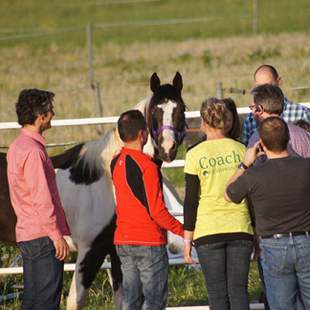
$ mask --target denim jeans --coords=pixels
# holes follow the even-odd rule
[[[55,258],[55,249],[52,241],[47,236],[42,238],[36,239],[29,241],[19,242],[18,245],[21,251],[23,260],[24,286],[23,298],[21,308],[23,310],[56,310],[60,309],[61,294],[63,283],[63,263]]]
[[[197,248],[198,257],[204,274],[207,288],[210,307],[211,310],[249,310],[248,285],[248,277],[250,261],[252,249],[252,241],[244,240],[232,240],[234,241],[219,242],[202,245]]]
[[[147,310],[161,310],[165,308],[167,297],[168,265],[168,256],[165,246],[141,246],[121,245],[117,247],[117,253],[120,257],[123,276],[123,310],[136,310],[140,309]]]
[[[296,236],[276,238],[261,239],[260,243],[261,253],[261,261],[266,289],[267,297],[269,305],[272,310],[293,309],[297,309],[297,296],[299,295],[302,303],[306,309],[310,309],[310,236],[303,235],[301,236]]]

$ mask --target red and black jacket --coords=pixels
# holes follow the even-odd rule
[[[158,166],[152,160],[149,156],[140,151],[129,149],[124,147],[118,155],[111,161],[111,172],[116,195],[116,203],[117,225],[114,237],[114,243],[118,245],[137,245],[156,246],[166,244],[167,240],[166,231],[168,230],[183,237],[183,225],[171,215],[166,208],[163,197],[160,171]]]

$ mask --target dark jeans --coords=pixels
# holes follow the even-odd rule
[[[244,240],[234,240],[232,241],[220,242],[203,245],[197,248],[198,257],[204,274],[208,293],[210,308],[212,310],[249,310],[248,285],[248,277],[252,247],[252,241]]]
[[[168,258],[166,248],[165,246],[136,246],[122,245],[117,247],[117,254],[119,255],[121,262],[121,267],[123,274],[123,310],[136,310],[140,309],[147,310],[161,310],[165,308],[167,297],[168,264]]]
[[[60,309],[60,302],[63,283],[63,263],[55,258],[55,249],[52,241],[47,237],[37,239],[18,243],[20,249],[22,254],[23,261],[24,283],[24,287],[23,298],[21,308],[23,310],[56,310]]]

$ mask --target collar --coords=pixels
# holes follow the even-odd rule
[[[30,130],[26,128],[22,128],[21,130],[21,134],[29,137],[35,140],[44,146],[45,146],[46,142],[45,138],[40,134],[31,130]]]
[[[284,98],[283,107],[283,111],[287,109],[287,105],[291,102],[285,97]]]
[[[121,151],[123,153],[127,154],[136,155],[149,158],[151,161],[152,159],[152,157],[147,154],[146,154],[142,151],[129,148],[123,147]]]

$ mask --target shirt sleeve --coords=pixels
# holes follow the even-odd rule
[[[167,209],[163,198],[163,194],[160,182],[160,177],[159,172],[155,165],[149,165],[145,170],[143,174],[144,184],[146,184],[145,188],[149,209],[150,214],[155,222],[162,228],[170,231],[182,237],[183,237],[184,233],[183,229],[183,225],[169,213]],[[153,186],[148,186],[151,184]]]
[[[310,122],[310,109],[306,107],[304,107],[304,109],[303,113],[304,111],[302,119],[306,120],[306,121]]]
[[[235,203],[240,203],[249,193],[250,189],[247,180],[247,172],[244,173],[244,174],[239,177],[236,181],[232,183],[227,187],[226,192],[231,201]]]
[[[191,175],[186,173],[185,176],[185,190],[186,190],[184,202],[184,229],[190,231],[194,231],[195,227],[196,220],[199,201],[199,197],[200,181],[197,175]]]
[[[28,156],[24,164],[24,175],[26,184],[28,185],[30,196],[32,200],[34,210],[34,214],[37,216],[42,230],[46,232],[47,236],[51,238],[54,241],[61,239],[62,235],[60,231],[57,226],[57,223],[55,209],[52,199],[45,172],[45,165],[46,155],[41,151],[33,150]]]
[[[191,150],[186,153],[185,160],[184,173],[190,174],[193,175],[198,175],[198,171],[196,161],[191,151]]]
[[[243,128],[242,135],[243,143],[247,146],[251,135],[252,130],[251,129],[251,113],[248,113],[246,117],[243,124]]]

